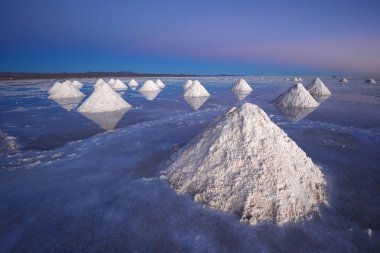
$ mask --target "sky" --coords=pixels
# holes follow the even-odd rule
[[[121,0],[0,0],[0,72],[73,72],[96,71],[131,71],[143,73],[180,73],[205,75],[222,74],[265,75],[335,75],[380,77],[380,1],[376,0],[231,0],[141,0],[137,1]]]

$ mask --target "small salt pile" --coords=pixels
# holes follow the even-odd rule
[[[121,96],[110,87],[107,83],[103,82],[96,87],[94,91],[85,101],[78,109],[79,112],[86,113],[95,113],[115,111],[129,108],[132,106],[124,100]]]
[[[316,77],[306,88],[312,96],[321,97],[331,96],[331,93],[327,87],[325,85],[319,78],[320,77]]]
[[[139,90],[140,92],[145,91],[157,91],[161,89],[151,80],[147,80],[142,86]]]
[[[293,77],[292,81],[297,82],[302,81],[297,78],[297,77]]]
[[[344,83],[348,83],[348,80],[345,78],[343,78],[339,80],[339,82]]]
[[[303,80],[304,79],[300,77],[299,76],[298,81],[302,82]]]
[[[251,92],[253,90],[249,85],[244,79],[240,79],[234,86],[232,89],[232,91],[249,92]]]
[[[138,82],[133,79],[129,81],[128,86],[133,89],[136,89],[138,86]]]
[[[301,83],[299,83],[291,86],[286,92],[282,94],[276,99],[275,99],[273,103],[278,106],[287,107],[315,107],[319,106],[318,102],[316,101],[304,87]]]
[[[94,88],[96,88],[101,85],[101,84],[106,83],[103,79],[98,79],[96,83],[94,84]]]
[[[70,83],[66,81],[62,83],[62,84],[58,86],[57,90],[48,97],[50,99],[60,99],[73,98],[84,97],[85,95],[78,89],[70,84]]]
[[[366,83],[372,84],[376,84],[376,81],[372,78],[370,78],[366,80]]]
[[[201,83],[197,80],[195,80],[191,85],[184,93],[183,95],[185,96],[196,97],[203,97],[210,96],[210,94]]]
[[[62,84],[63,83],[58,82],[54,82],[56,83],[49,89],[48,93],[51,94],[52,94],[57,91]]]
[[[187,82],[183,85],[183,89],[186,90],[190,87],[193,82],[192,80],[190,80],[186,81]]]
[[[165,84],[159,79],[157,79],[155,83],[160,89],[163,89],[165,86]]]
[[[163,173],[168,179],[173,188],[179,192],[191,194],[196,202],[200,202],[208,207],[240,215],[242,221],[251,224],[262,222],[273,222],[279,224],[304,219],[315,213],[319,213],[318,205],[328,203],[325,191],[326,181],[321,171],[295,142],[289,138],[285,132],[272,122],[265,112],[255,105],[247,103],[238,108],[233,108],[222,116],[189,144],[179,151],[171,164]]]
[[[80,82],[76,80],[74,80],[71,84],[75,87],[79,89],[81,89],[83,86],[84,85]]]
[[[115,80],[112,85],[111,83],[110,86],[110,87],[115,90],[127,90],[128,88],[126,84],[119,79]]]
[[[109,83],[110,87],[113,87],[110,85],[113,85],[114,84],[116,80],[112,78],[108,81],[108,85]]]

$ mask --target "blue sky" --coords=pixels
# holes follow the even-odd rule
[[[352,76],[363,75],[380,76],[380,1],[369,0],[365,1],[336,0],[306,1],[293,0],[285,1],[276,0],[258,1],[232,1],[142,0],[138,1],[104,0],[0,0],[0,71],[55,72],[112,71],[126,70],[139,72],[162,73],[225,74],[270,75],[328,75],[332,74]]]

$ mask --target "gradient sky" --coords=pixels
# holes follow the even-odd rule
[[[369,76],[380,77],[380,0],[374,0],[250,0],[210,1],[204,0],[142,0],[138,1],[114,0],[0,0],[0,71],[53,72],[112,71],[128,70],[138,72],[167,73],[216,74],[279,75],[326,75]]]

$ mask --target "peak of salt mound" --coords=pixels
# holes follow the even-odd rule
[[[190,86],[187,90],[186,89],[183,95],[186,97],[186,96],[193,97],[203,97],[210,96],[210,94],[201,83],[197,80],[195,80]]]
[[[342,78],[342,80],[341,78],[339,82],[344,83],[348,83],[348,80],[346,78]]]
[[[81,89],[83,86],[84,85],[80,82],[76,80],[75,80],[70,84],[79,89]]]
[[[316,77],[306,88],[309,93],[314,96],[320,97],[329,96],[331,95],[331,93],[327,87],[325,85],[319,78],[320,77]]]
[[[147,80],[142,86],[139,90],[140,92],[145,91],[157,91],[161,89],[151,80]]]
[[[133,79],[129,81],[128,86],[133,89],[136,89],[134,88],[138,87],[138,82]]]
[[[286,92],[282,94],[276,99],[275,99],[273,103],[278,106],[285,107],[317,107],[319,104],[310,94],[304,87],[301,83],[299,83],[291,86]]]
[[[249,92],[247,91],[251,92],[252,90],[252,88],[250,86],[244,79],[241,79],[233,86],[232,91],[244,91]]]
[[[165,84],[159,79],[157,79],[155,83],[160,89],[163,89],[165,86]]]
[[[112,78],[108,81],[109,86],[110,85],[113,85],[114,84],[116,80]]]
[[[56,83],[50,88],[48,92],[50,95],[57,91],[62,84],[63,83],[58,82],[54,82]]]
[[[84,113],[96,113],[116,111],[130,108],[132,106],[128,103],[116,92],[106,83],[102,83],[98,87],[97,86],[93,92],[78,109],[79,112]]]
[[[226,212],[234,212],[239,214],[242,221],[252,224],[269,221],[281,224],[286,222],[299,220],[319,212],[318,205],[327,202],[325,191],[326,181],[320,170],[297,144],[288,137],[285,132],[272,122],[265,112],[255,105],[247,103],[239,108],[233,108],[222,116],[189,144],[179,151],[176,159],[164,172],[172,186],[179,192],[192,194],[195,201],[216,209]]]
[[[123,82],[119,79],[116,80],[112,83],[114,84],[109,84],[111,85],[109,86],[115,90],[125,90],[129,87],[126,86],[124,82]]]
[[[71,98],[84,97],[85,95],[78,89],[66,81],[59,85],[57,90],[48,97],[50,99],[62,99]]]
[[[372,78],[370,78],[366,80],[366,83],[372,84],[376,84],[376,81]]]
[[[96,83],[94,84],[94,88],[96,88],[102,84],[107,83],[102,79],[98,79]]]
[[[193,82],[192,80],[190,80],[186,81],[187,82],[183,85],[183,89],[186,90],[190,87]]]

